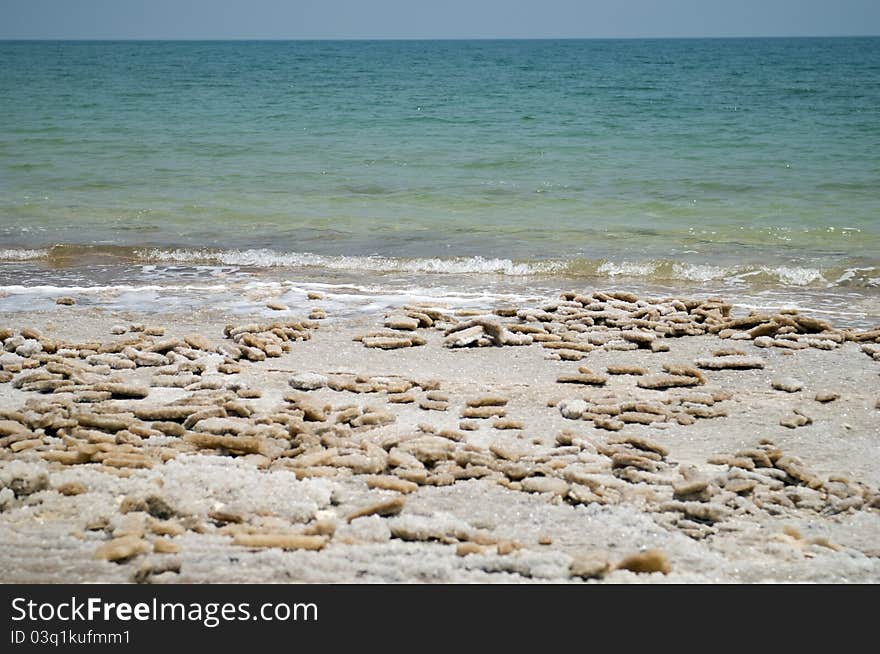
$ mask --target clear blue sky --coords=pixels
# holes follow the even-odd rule
[[[880,35],[880,0],[0,0],[0,39],[166,39],[189,38],[222,39],[479,38],[739,36]]]

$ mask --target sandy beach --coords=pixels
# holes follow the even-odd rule
[[[251,316],[206,309],[139,314],[70,303],[47,311],[0,313],[0,582],[645,582],[880,582],[879,331],[839,328],[802,311],[749,313],[716,299],[655,298],[577,288],[529,306],[493,305],[467,309],[418,305],[341,317],[322,310],[323,296],[313,293],[308,306],[289,308],[276,299]]]

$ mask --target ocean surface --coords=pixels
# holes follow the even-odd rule
[[[0,42],[0,311],[49,307],[52,294],[71,290],[122,307],[124,298],[177,298],[184,307],[215,292],[233,303],[257,289],[337,288],[367,296],[488,298],[529,296],[571,288],[625,288],[660,293],[722,294],[747,306],[790,305],[833,314],[852,325],[880,323],[880,38],[815,39],[299,42]]]

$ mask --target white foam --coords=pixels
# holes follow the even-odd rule
[[[692,281],[700,281],[702,282],[725,278],[730,274],[730,270],[722,267],[706,265],[683,263],[675,263],[672,268],[674,278],[682,279]]]
[[[45,249],[30,249],[10,248],[8,249],[0,249],[0,261],[27,261],[46,258],[49,254],[49,250]]]
[[[237,251],[233,250],[213,251],[179,249],[175,250],[154,250],[137,251],[138,256],[153,261],[184,263],[207,262],[233,265],[263,267],[317,267],[335,270],[363,270],[373,272],[396,272],[458,274],[497,274],[513,276],[523,276],[555,272],[565,269],[566,263],[558,261],[548,261],[531,263],[517,262],[505,258],[463,257],[446,259],[436,258],[412,259],[375,256],[328,256],[309,253],[281,253],[266,249]]]
[[[657,268],[657,264],[653,262],[605,262],[598,267],[597,272],[611,277],[620,276],[641,277],[639,276],[647,277],[653,275]]]

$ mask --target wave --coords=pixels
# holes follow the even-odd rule
[[[0,262],[30,262],[44,260],[54,267],[81,266],[97,262],[149,265],[227,266],[249,268],[279,268],[443,275],[495,275],[507,277],[540,277],[626,279],[662,283],[717,283],[754,286],[880,288],[880,265],[866,265],[863,261],[824,266],[813,266],[790,263],[773,265],[751,262],[723,265],[668,259],[621,260],[583,258],[546,260],[518,260],[496,257],[410,257],[327,255],[304,252],[281,252],[269,249],[230,250],[145,248],[141,247],[64,244],[42,249],[0,249]]]

